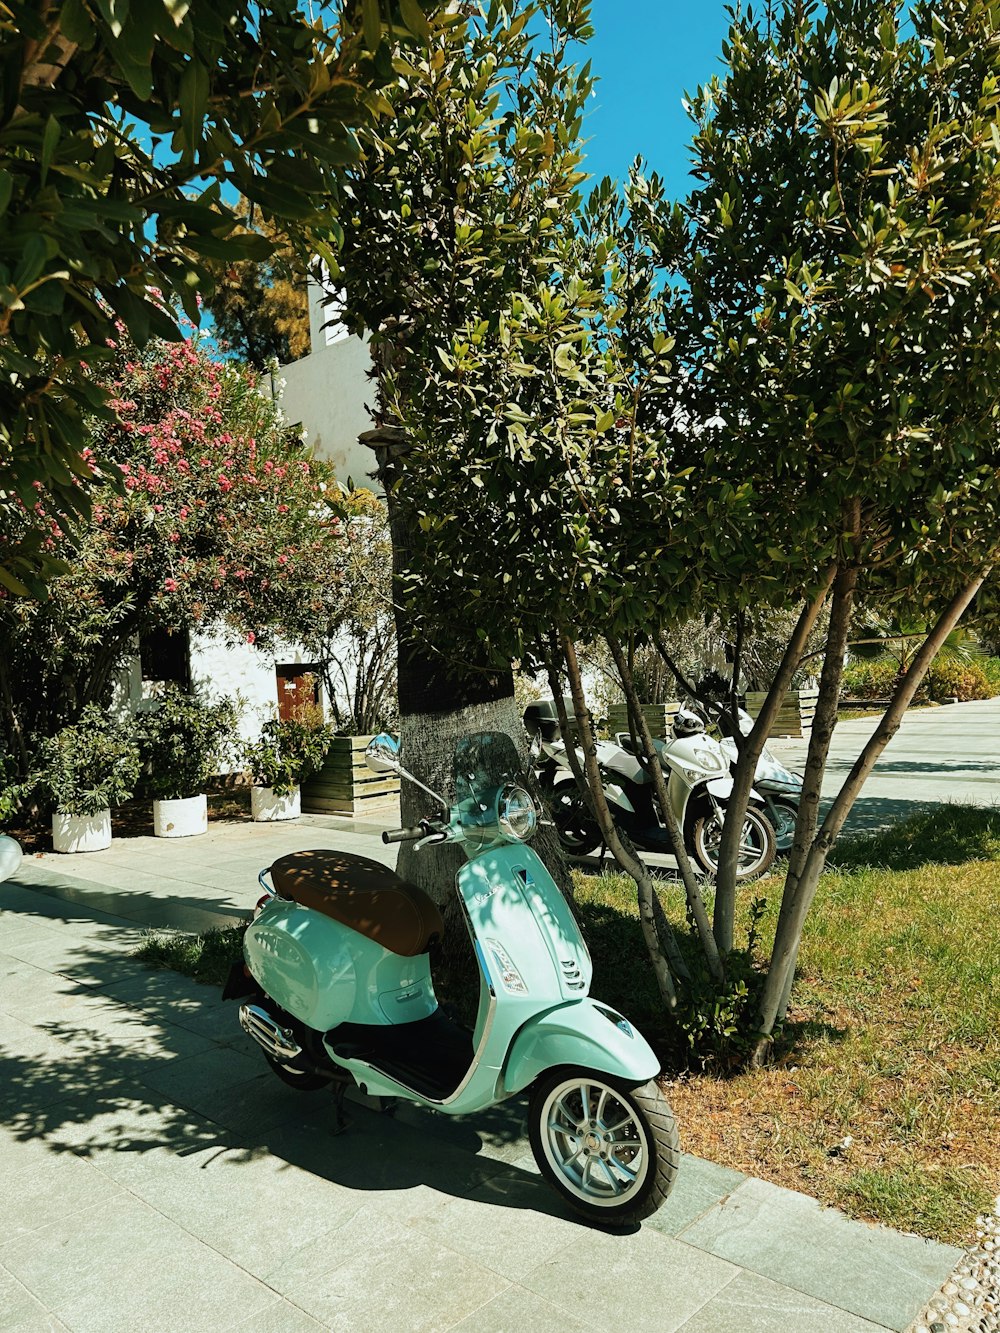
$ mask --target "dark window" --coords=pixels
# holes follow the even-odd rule
[[[171,633],[164,630],[153,630],[140,636],[139,651],[142,680],[147,681],[176,683],[186,690],[191,689],[190,652],[189,635],[187,629]]]

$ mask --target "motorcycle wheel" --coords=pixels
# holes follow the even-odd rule
[[[764,874],[773,863],[776,853],[774,832],[768,820],[756,809],[749,807],[745,815],[737,875],[737,882],[742,882]],[[695,821],[692,831],[692,841],[695,858],[702,869],[713,876],[718,869],[718,853],[723,827],[712,812],[701,816]]]
[[[562,1068],[541,1079],[532,1092],[529,1114],[529,1136],[535,1160],[544,1178],[577,1212],[605,1226],[637,1223],[661,1207],[673,1187],[681,1155],[676,1125],[670,1106],[655,1081],[633,1088],[608,1076],[582,1069]]]
[[[798,812],[798,806],[790,802],[780,799],[776,799],[771,802],[769,809],[768,817],[774,828],[776,850],[779,854],[790,851],[794,840],[794,833]]]
[[[297,1068],[294,1063],[282,1063],[265,1052],[264,1056],[269,1066],[278,1078],[287,1085],[300,1091],[315,1091],[330,1086],[330,1080],[322,1075],[309,1070]]]
[[[603,841],[600,830],[592,816],[581,793],[574,786],[563,784],[555,789],[550,800],[552,816],[558,839],[563,850],[572,855],[583,856],[597,849]]]

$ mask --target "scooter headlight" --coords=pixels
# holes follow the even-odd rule
[[[497,796],[497,823],[503,836],[518,841],[527,841],[536,830],[538,818],[537,811],[532,795],[525,788],[511,782],[500,789]]]

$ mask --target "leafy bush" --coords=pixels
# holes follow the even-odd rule
[[[19,810],[23,800],[30,790],[32,783],[18,780],[18,765],[13,758],[0,752],[0,827],[12,820]]]
[[[41,791],[47,794],[56,810],[67,815],[88,817],[130,799],[139,777],[140,759],[137,743],[126,734],[122,724],[112,720],[98,705],[89,705],[83,710],[77,723],[66,727],[42,743],[39,753],[39,766],[34,776]]]
[[[209,778],[220,771],[231,753],[237,725],[236,703],[227,698],[211,704],[172,686],[165,689],[156,708],[138,715],[135,720],[143,761],[150,771],[149,788],[156,799],[185,799],[201,794]]]
[[[333,736],[334,728],[318,719],[299,717],[289,720],[272,719],[264,724],[258,740],[245,746],[243,750],[243,762],[253,785],[272,788],[277,796],[287,795],[321,767]]]
[[[991,692],[993,696],[1000,694],[1000,657],[986,657],[978,662],[991,688]]]
[[[931,664],[925,683],[932,699],[955,697],[962,701],[990,698],[996,692],[982,666],[976,662],[964,662],[955,658],[937,659]]]
[[[887,698],[891,694],[896,682],[898,673],[898,664],[890,659],[878,659],[870,661],[859,661],[850,663],[843,672],[842,693],[848,697],[867,699]]]

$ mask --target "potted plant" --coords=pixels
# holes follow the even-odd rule
[[[204,790],[208,780],[222,768],[230,751],[236,726],[236,708],[233,700],[223,699],[210,704],[173,686],[163,691],[156,707],[138,715],[136,719],[141,751],[150,774],[149,787],[153,794],[154,835],[162,837],[185,837],[207,832],[207,800]]]
[[[87,705],[77,722],[44,741],[39,752],[40,764],[35,776],[41,789],[47,793],[53,804],[52,831],[54,851],[70,853],[101,850],[109,846],[112,838],[110,808],[130,798],[139,776],[140,760],[137,744],[98,705]]]
[[[334,729],[319,719],[304,714],[288,720],[271,719],[264,724],[258,739],[244,748],[244,763],[251,786],[251,809],[254,820],[265,821],[297,818],[301,812],[300,785],[322,766]]]

